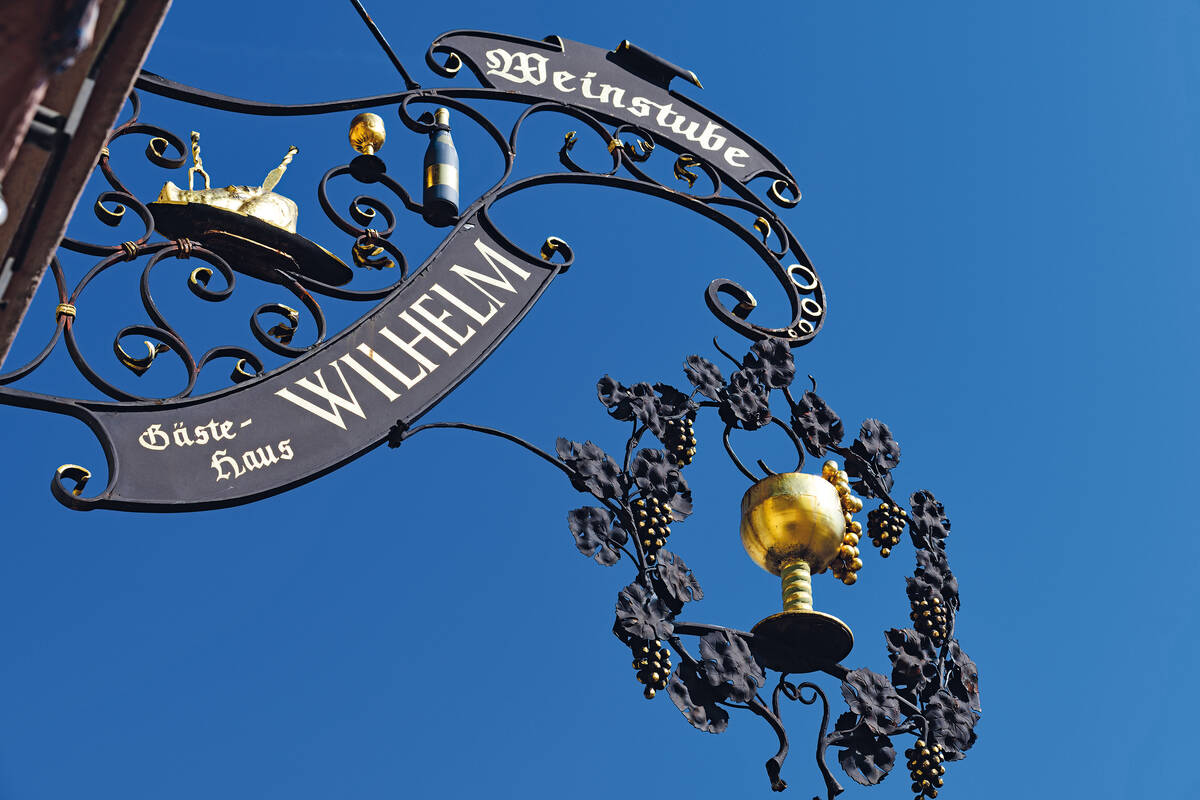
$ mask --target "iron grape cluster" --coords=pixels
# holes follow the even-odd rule
[[[654,698],[656,692],[665,688],[672,668],[669,650],[662,646],[661,640],[649,640],[635,639],[630,644],[633,660],[633,667],[636,671],[636,679],[645,686],[643,694],[646,699]]]
[[[892,548],[900,543],[900,539],[907,521],[907,513],[903,510],[884,502],[880,507],[868,513],[868,524],[867,528],[873,545],[880,548],[880,555],[885,558],[889,556]]]
[[[946,640],[949,619],[946,607],[941,597],[936,594],[925,597],[914,596],[910,591],[911,608],[910,617],[917,632],[929,636],[935,646],[941,646]]]
[[[696,452],[696,441],[694,429],[695,412],[691,412],[679,419],[668,419],[665,423],[665,429],[662,440],[671,461],[681,467],[691,463]]]
[[[940,747],[935,744],[931,746],[922,740],[917,740],[914,747],[905,751],[912,781],[911,788],[914,794],[914,800],[923,800],[923,798],[936,798],[939,789],[943,784],[942,776],[946,772],[942,762],[946,759]]]
[[[656,554],[664,545],[670,534],[670,524],[673,520],[670,505],[654,494],[648,494],[633,501],[633,513],[637,537],[646,555],[647,562],[653,564],[656,560]]]

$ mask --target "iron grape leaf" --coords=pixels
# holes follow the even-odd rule
[[[663,548],[657,553],[656,568],[657,580],[656,593],[676,609],[681,609],[685,602],[703,599],[703,592],[695,576],[679,556]]]
[[[844,436],[844,427],[841,420],[819,395],[812,391],[806,391],[792,408],[792,428],[800,437],[807,451],[817,459],[824,456],[828,447],[839,444]]]
[[[943,575],[942,590],[942,594],[953,610],[960,609],[960,600],[959,587],[957,579],[947,566]]]
[[[722,420],[728,425],[735,426],[739,425],[746,430],[755,430],[769,424],[772,418],[769,406],[769,390],[761,384],[751,370],[743,369],[732,373],[728,387],[724,392],[719,411]]]
[[[887,425],[875,419],[867,419],[862,424],[859,435],[852,447],[863,459],[875,466],[889,471],[899,465],[900,447],[893,437]]]
[[[959,760],[965,757],[965,753],[976,741],[974,727],[980,717],[966,703],[953,696],[947,689],[941,689],[926,703],[925,716],[929,724],[929,735],[931,740],[940,746],[946,754],[947,760]]]
[[[665,419],[679,418],[698,407],[689,397],[673,387],[662,383],[652,385],[643,382],[627,387],[606,374],[597,383],[597,396],[608,409],[614,419],[625,421],[636,419],[643,423],[660,440],[666,430]]]
[[[693,511],[693,505],[691,491],[684,485],[679,490],[677,494],[671,498],[668,504],[671,511],[671,516],[674,521],[684,521]]]
[[[611,514],[607,510],[596,507],[582,507],[568,512],[568,525],[575,538],[577,547],[582,554],[593,557],[600,565],[611,566],[620,559],[620,552],[616,546],[627,542],[627,533],[621,527],[613,527]]]
[[[875,497],[879,496],[875,489],[871,484],[869,470],[884,491],[890,491],[894,481],[889,471],[898,465],[900,456],[900,447],[893,437],[887,425],[875,419],[867,419],[861,425],[859,435],[852,444],[850,450],[854,458],[846,459],[845,468],[849,476],[857,479],[852,485],[855,492],[864,497]]]
[[[633,419],[633,415],[628,390],[625,386],[606,374],[597,383],[597,395],[600,400],[609,410],[612,417],[618,420],[627,421]]]
[[[727,698],[739,702],[746,702],[752,699],[760,687],[765,684],[765,675],[762,668],[755,659],[748,644],[744,638],[725,630],[709,632],[701,637],[699,648],[702,658],[699,668],[700,673],[709,685],[722,699]]]
[[[616,607],[616,618],[613,630],[615,635],[627,644],[634,639],[650,640],[667,638],[673,631],[671,620],[673,615],[665,603],[639,583],[634,582],[619,592]]]
[[[780,389],[791,385],[795,376],[795,364],[791,348],[785,341],[775,338],[768,338],[756,342],[743,360],[742,367],[753,372],[759,383],[769,388]]]
[[[876,735],[864,726],[859,725],[841,738],[840,744],[845,748],[838,751],[838,761],[848,776],[857,783],[868,786],[880,783],[888,774],[895,764],[895,750],[889,737],[885,735]]]
[[[937,654],[930,639],[911,628],[904,629],[890,629],[884,633],[892,666],[892,682],[894,686],[907,688],[919,693],[922,689],[937,678]]]
[[[652,494],[671,506],[674,515],[673,499],[680,494],[685,494],[690,507],[690,491],[678,467],[668,457],[666,451],[655,449],[641,449],[635,457],[630,467],[630,474],[644,494]]]
[[[726,383],[718,367],[710,361],[698,355],[690,355],[685,361],[684,371],[687,378],[700,393],[714,401],[721,402]]]
[[[951,527],[949,519],[945,515],[944,507],[931,492],[922,490],[913,493],[910,498],[911,507],[910,526],[910,535],[916,547],[929,549],[943,549]]]
[[[657,411],[662,417],[671,418],[678,418],[697,409],[698,405],[685,394],[674,387],[664,383],[657,383],[652,386],[658,396],[657,403]]]
[[[900,699],[895,688],[884,676],[864,668],[848,672],[844,678],[841,687],[841,691],[851,711],[859,715],[862,724],[876,734],[884,734],[889,730],[897,726],[903,718],[900,708]]]
[[[657,437],[661,437],[665,431],[665,425],[659,413],[659,403],[653,388],[649,383],[640,382],[630,387],[630,402],[634,416],[640,421]]]
[[[981,709],[978,672],[976,665],[961,648],[957,639],[952,639],[948,646],[947,669],[947,686],[953,695],[967,704],[972,711],[979,712]]]
[[[574,473],[572,484],[578,491],[588,492],[601,499],[610,499],[620,496],[623,486],[621,470],[613,459],[600,448],[589,440],[581,444],[559,437],[556,443],[556,451],[558,456]]]
[[[913,599],[927,599],[936,594],[953,610],[959,609],[959,594],[958,583],[950,569],[946,555],[941,549],[933,549],[919,548],[916,553],[917,566],[914,572],[914,578],[909,578],[909,596]]]
[[[858,724],[858,715],[851,712],[843,712],[838,718],[835,724],[835,729],[833,733],[829,734],[829,738],[835,743],[840,742],[843,738],[841,734],[849,734]]]
[[[727,728],[729,717],[728,711],[717,704],[717,698],[692,667],[682,662],[668,683],[668,692],[674,703],[690,724],[702,731],[710,733],[721,733]]]

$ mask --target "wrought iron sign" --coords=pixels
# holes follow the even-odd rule
[[[763,718],[779,737],[779,750],[766,763],[772,789],[786,788],[780,773],[790,744],[783,720],[785,699],[823,706],[815,751],[829,799],[843,791],[825,763],[829,746],[853,781],[875,785],[897,765],[895,738],[912,737],[905,758],[915,797],[936,797],[948,761],[959,760],[974,742],[979,709],[976,668],[954,638],[960,593],[945,556],[949,522],[934,495],[918,490],[904,505],[891,494],[900,451],[886,425],[869,418],[849,445],[840,419],[814,389],[793,395],[794,349],[817,336],[825,317],[825,297],[816,270],[775,209],[793,207],[800,196],[795,179],[780,161],[750,136],[670,86],[677,79],[700,85],[695,75],[625,41],[610,51],[553,36],[541,41],[477,31],[451,31],[432,42],[425,61],[443,79],[474,75],[480,86],[419,87],[354,2],[407,84],[399,93],[303,105],[260,104],[194,89],[145,72],[137,89],[197,105],[254,115],[291,116],[361,112],[348,121],[356,158],[327,171],[315,191],[324,214],[350,239],[331,251],[301,235],[296,203],[276,190],[297,152],[293,146],[259,185],[212,186],[197,133],[184,138],[141,120],[138,96],[131,95],[131,114],[108,138],[147,137],[145,154],[154,165],[188,175],[165,183],[156,199],[143,203],[122,184],[107,146],[96,165],[109,187],[95,198],[94,214],[115,228],[131,213],[141,220],[140,236],[111,244],[64,238],[62,249],[100,258],[72,285],[57,258],[50,266],[58,292],[57,330],[36,359],[0,377],[0,402],[71,415],[90,425],[108,460],[108,483],[99,493],[84,496],[90,470],[66,464],[52,477],[52,494],[71,508],[182,511],[235,505],[287,490],[339,467],[385,441],[394,446],[429,428],[463,428],[511,440],[559,469],[592,501],[567,515],[579,552],[607,566],[628,559],[635,576],[618,594],[613,632],[630,651],[647,699],[663,690],[696,729],[719,734],[736,708]],[[755,343],[728,376],[700,355],[686,359],[687,389],[601,378],[597,394],[611,417],[630,426],[624,453],[612,458],[594,444],[560,439],[553,454],[505,432],[465,423],[416,423],[499,345],[574,258],[568,243],[549,235],[537,254],[515,245],[494,222],[489,211],[502,198],[550,183],[611,186],[668,200],[725,226],[776,276],[791,316],[772,324],[750,318],[758,303],[730,279],[713,280],[704,299],[719,321]],[[693,507],[683,471],[697,453],[693,420],[708,409],[725,423],[723,448],[752,485],[743,499],[741,539],[751,559],[782,580],[784,609],[744,631],[680,618],[703,595],[696,576],[666,543]],[[828,571],[849,586],[864,566],[859,542],[868,538],[886,558],[908,533],[918,564],[907,585],[912,626],[886,632],[891,676],[842,666],[855,641],[846,623],[814,609],[812,575]],[[245,280],[275,288],[281,300],[259,306],[248,321],[254,342],[232,342],[197,353],[162,311],[150,289],[150,275],[172,270],[201,302],[226,302]],[[78,338],[87,326],[89,283],[109,270],[139,270],[142,319],[119,329],[111,348],[130,380],[117,386],[84,356]],[[475,199],[460,198],[454,129],[475,125],[492,140],[502,167],[500,180]],[[514,179],[513,165],[525,121],[547,113],[565,120],[558,171]],[[747,467],[731,446],[731,432],[778,428],[794,442],[798,464],[788,473]],[[419,198],[378,153],[386,141],[384,116],[394,114],[411,134],[428,140]],[[22,387],[61,344],[80,374],[107,399],[53,397]],[[412,271],[395,234],[402,213],[450,231],[424,263]],[[170,396],[141,396],[128,386],[168,357],[185,366],[185,384]],[[330,199],[329,184],[343,177],[388,192],[391,201],[360,193],[342,214]],[[831,722],[828,698],[816,683],[791,678],[820,670],[839,679],[849,710]],[[325,306],[330,303],[373,304],[347,329],[327,336]],[[470,100],[502,100],[524,106],[508,131],[470,104]],[[226,388],[196,396],[197,379],[221,364],[232,371]],[[360,273],[394,267],[399,279],[384,288],[355,288]],[[651,177],[647,161],[666,158],[676,181],[668,184]],[[318,333],[308,345],[293,341],[304,314]],[[608,167],[585,169],[577,155],[591,147]],[[253,343],[286,361],[268,372]],[[806,455],[831,459],[812,475],[803,472]],[[862,522],[863,498],[879,501]]]

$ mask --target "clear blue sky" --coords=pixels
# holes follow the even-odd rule
[[[964,594],[958,635],[980,668],[984,716],[968,760],[950,766],[943,798],[1200,796],[1191,758],[1197,704],[1187,686],[1199,667],[1192,568],[1200,552],[1190,500],[1197,269],[1198,5],[1195,1],[1131,2],[644,4],[375,3],[369,7],[418,81],[437,86],[421,61],[429,40],[450,28],[480,28],[539,38],[550,33],[612,48],[624,37],[699,74],[705,88],[692,94],[775,150],[796,174],[805,198],[786,218],[819,269],[830,297],[828,325],[796,359],[850,426],[867,416],[887,421],[903,448],[898,490],[932,489],[954,521],[949,553]],[[89,432],[70,420],[0,406],[4,518],[0,528],[0,795],[3,800],[462,797],[765,796],[773,736],[761,720],[741,713],[719,737],[692,731],[665,696],[643,701],[624,648],[609,634],[615,593],[631,578],[626,566],[603,569],[576,553],[564,516],[582,501],[560,477],[513,447],[461,432],[431,432],[290,493],[240,509],[171,516],[66,511],[48,495],[49,474],[63,461],[98,466],[103,457]],[[702,291],[718,275],[739,278],[769,306],[777,302],[769,276],[715,226],[652,200],[581,187],[522,199],[496,215],[518,240],[532,245],[551,232],[571,241],[578,259],[497,353],[429,418],[495,424],[549,448],[558,434],[615,448],[623,431],[593,398],[598,376],[683,383],[681,361],[718,335],[729,348],[744,348],[703,308]],[[347,2],[239,3],[176,3],[146,66],[179,81],[257,100],[300,102],[395,91],[402,86]],[[257,182],[292,143],[302,150],[278,189],[301,203],[300,229],[333,249],[345,249],[315,203],[315,180],[348,157],[347,114],[312,120],[245,119],[148,99],[143,117],[179,132],[202,130],[206,166],[217,184]],[[698,462],[689,468],[697,511],[671,542],[696,571],[707,596],[688,616],[744,629],[778,607],[778,583],[746,558],[737,537],[738,501],[746,485],[721,452],[716,421],[700,422]],[[906,623],[911,546],[884,562],[872,553],[856,587],[816,579],[816,604],[850,622],[858,637],[849,664],[887,671],[882,629]],[[94,348],[100,358],[117,326],[143,321],[133,279],[95,287]],[[821,782],[807,755],[817,719],[801,706],[787,711],[794,742],[785,773],[795,799],[816,795]],[[392,138],[381,154],[416,187],[423,144],[384,111]],[[8,367],[38,350],[52,318],[53,299],[43,292]],[[494,175],[493,155],[464,131],[459,142],[466,184]],[[87,394],[59,357],[36,388]],[[846,781],[848,797],[910,797],[902,774],[871,790]],[[126,174],[143,195],[180,176],[140,165]],[[249,343],[242,307],[220,318]],[[551,164],[561,131],[547,123],[544,161]],[[419,261],[435,239],[414,235],[411,253]],[[177,291],[172,307],[194,315],[196,301]],[[141,143],[129,143],[123,163],[136,164]]]

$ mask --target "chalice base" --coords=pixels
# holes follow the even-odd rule
[[[797,610],[778,613],[763,619],[753,627],[752,649],[759,663],[768,668],[785,673],[808,673],[836,665],[852,651],[853,635],[849,627],[834,616],[811,610]]]

